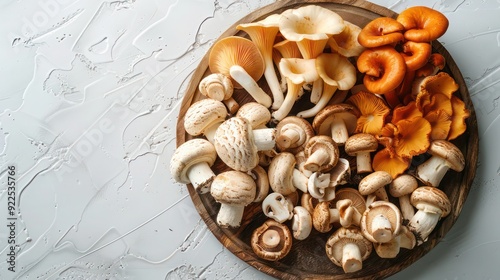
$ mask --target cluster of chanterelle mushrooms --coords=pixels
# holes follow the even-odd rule
[[[450,213],[451,204],[446,194],[439,188],[440,182],[449,169],[459,172],[464,168],[464,155],[451,141],[466,131],[465,119],[470,115],[463,101],[454,94],[458,86],[452,77],[444,71],[445,57],[432,51],[431,44],[447,30],[448,22],[444,15],[433,9],[419,6],[406,9],[397,18],[379,17],[361,28],[345,20],[335,12],[317,5],[309,5],[271,15],[260,21],[236,26],[250,37],[230,36],[216,42],[210,51],[209,60],[210,73],[200,81],[199,90],[205,97],[191,105],[185,114],[184,125],[186,132],[195,137],[178,147],[171,160],[171,173],[178,182],[190,184],[201,194],[210,194],[220,206],[216,222],[222,227],[239,228],[247,205],[258,202],[268,219],[252,233],[251,246],[257,256],[265,260],[276,261],[285,257],[291,249],[293,239],[304,240],[314,231],[330,235],[325,248],[328,258],[347,273],[361,270],[363,261],[374,251],[382,258],[395,258],[402,248],[412,249],[426,241],[440,219]],[[232,96],[235,87],[251,95],[253,101],[240,105]],[[211,168],[218,156],[228,168],[216,174]],[[259,85],[262,75],[269,86],[265,89]],[[296,107],[305,109],[292,114]],[[420,155],[420,163],[413,160]]]

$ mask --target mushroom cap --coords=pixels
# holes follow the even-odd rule
[[[238,36],[230,36],[217,41],[212,47],[209,56],[209,68],[212,73],[221,73],[230,78],[234,88],[241,88],[242,86],[233,79],[231,78],[230,71],[231,67],[235,65],[239,65],[257,82],[263,75],[265,68],[264,60],[258,48],[251,40]]]
[[[316,230],[322,233],[325,233],[330,231],[333,227],[333,223],[331,221],[332,216],[331,218],[332,212],[330,211],[334,208],[332,203],[328,201],[323,201],[318,203],[315,207],[312,215],[313,225]]]
[[[302,150],[309,140],[310,138],[314,136],[314,131],[311,125],[308,121],[303,118],[298,117],[294,116],[288,116],[277,123],[276,129],[277,133],[276,138],[276,142],[277,148],[281,151],[288,151],[295,154]],[[297,141],[293,141],[287,136],[286,131],[291,129],[298,134],[299,138]]]
[[[347,130],[350,134],[354,131],[356,127],[357,119],[360,114],[357,108],[352,105],[344,103],[329,105],[322,109],[315,117],[312,122],[312,126],[316,133],[320,135],[329,135],[331,130],[330,129],[330,125],[334,119],[342,119],[346,126]]]
[[[191,183],[187,175],[189,169],[194,165],[200,163],[206,162],[209,166],[213,165],[215,161],[217,156],[216,151],[213,144],[207,140],[199,138],[197,138],[187,141],[178,147],[175,151],[171,159],[170,164],[170,171],[175,181],[186,184]]]
[[[309,213],[307,209],[301,206],[295,206],[293,211],[294,215],[292,219],[292,229],[294,238],[298,240],[303,240],[308,237],[312,230],[312,217],[310,213]]]
[[[386,45],[390,45],[404,40],[403,31],[404,31],[404,27],[401,23],[394,19],[389,17],[380,17],[372,20],[366,25],[362,29],[358,36],[358,42],[363,46],[367,48],[372,48],[381,46]]]
[[[341,33],[332,35],[328,42],[330,48],[345,57],[352,57],[359,56],[361,52],[365,49],[358,41],[358,36],[362,29],[358,26],[348,21],[344,20],[345,28]]]
[[[272,159],[270,164],[268,168],[268,172],[269,182],[270,186],[273,191],[285,195],[291,194],[297,190],[293,185],[292,180],[292,176],[296,161],[294,155],[288,152],[283,152],[278,154]]]
[[[268,195],[270,186],[269,187],[269,182],[268,175],[266,171],[262,166],[258,165],[253,169],[251,171],[251,176],[253,177],[256,184],[256,188],[257,188],[255,197],[254,202],[261,202]]]
[[[212,73],[203,78],[200,82],[198,87],[201,93],[209,98],[221,101],[225,100],[231,97],[233,93],[234,89],[233,85],[229,77],[223,74],[219,73]]]
[[[383,148],[374,155],[372,162],[373,169],[377,171],[384,171],[389,173],[394,178],[403,173],[409,168],[411,162],[411,158],[401,157],[393,152],[388,148]]]
[[[380,47],[365,49],[358,58],[357,63],[358,70],[362,73],[364,73],[363,83],[369,92],[381,94],[389,93],[398,87],[402,82],[405,76],[406,70],[406,64],[402,56],[391,46],[382,46]]]
[[[413,191],[410,197],[410,201],[413,206],[419,210],[432,213],[436,213],[441,215],[441,217],[446,217],[450,213],[451,209],[451,203],[447,195],[441,190],[437,188],[428,186],[422,186]]]
[[[423,6],[414,6],[404,10],[398,15],[397,20],[399,22],[404,26],[405,30],[404,36],[406,40],[417,42],[429,42],[437,39],[445,33],[449,25],[449,22],[445,15],[434,9]]]
[[[432,48],[430,43],[424,42],[420,42],[406,41],[402,46],[403,50],[401,53],[405,61],[408,71],[414,71],[426,65],[430,58],[432,52]]]
[[[348,98],[347,103],[353,104],[359,111],[360,115],[357,120],[357,126],[355,130],[356,133],[369,133],[375,135],[379,135],[380,131],[386,122],[386,118],[391,111],[382,98],[370,92],[362,91],[357,92],[359,93],[354,94]]]
[[[362,260],[367,259],[370,255],[373,249],[372,242],[366,239],[358,228],[354,227],[346,228],[340,227],[329,237],[326,243],[326,253],[329,259],[337,266],[342,267],[343,248],[347,244],[353,243],[357,245],[360,251]]]
[[[305,164],[305,168],[311,171],[315,171],[326,172],[330,170],[337,164],[339,157],[339,150],[337,145],[331,137],[323,135],[317,135],[310,138],[306,145],[304,149],[305,155],[308,160]],[[310,157],[318,150],[322,150],[328,152],[328,161],[318,166],[318,170],[313,170],[310,168],[318,163],[315,162],[309,162]]]
[[[241,117],[246,119],[249,121],[252,128],[255,129],[259,127],[264,126],[271,120],[271,114],[269,110],[263,105],[257,102],[248,102],[240,107],[236,114],[237,117]]]
[[[184,126],[187,133],[193,136],[204,134],[205,130],[210,127],[217,123],[223,122],[226,118],[228,114],[227,110],[224,104],[220,101],[215,100],[210,98],[202,99],[197,101],[190,106],[186,112],[184,120]]]
[[[362,216],[361,223],[361,230],[363,234],[366,238],[372,242],[376,243],[380,243],[372,234],[372,223],[376,217],[382,215],[387,218],[391,225],[392,236],[395,236],[399,234],[402,224],[402,215],[398,207],[394,204],[390,202],[384,201],[375,201],[369,205],[365,211]]]
[[[363,213],[366,209],[366,201],[363,195],[356,189],[348,187],[345,188],[337,189],[335,197],[332,201],[332,203],[336,204],[338,200],[343,200],[347,199],[351,201],[352,202],[352,206],[356,208],[359,212],[359,213]]]
[[[250,240],[251,246],[255,254],[260,258],[271,261],[276,261],[282,259],[289,253],[292,246],[292,240],[293,238],[291,233],[287,226],[270,219],[266,221],[252,233],[251,242]]]
[[[392,179],[391,175],[388,172],[384,171],[374,171],[363,178],[359,183],[358,188],[359,192],[363,195],[367,195],[372,193],[379,189],[384,187],[390,183],[391,183]]]
[[[346,142],[344,148],[346,153],[351,156],[355,156],[357,153],[364,152],[373,152],[377,150],[378,146],[378,142],[375,136],[371,134],[365,133],[357,133],[349,137]]]
[[[248,120],[240,117],[232,117],[221,124],[217,129],[214,138],[214,145],[218,155],[224,163],[233,169],[245,172],[249,171],[257,165],[259,161],[258,151],[254,142],[252,129]]]
[[[256,194],[256,184],[252,177],[246,173],[234,170],[230,170],[221,173],[216,176],[212,183],[210,193],[217,202],[232,205],[241,205],[246,206],[254,201]]]
[[[453,111],[450,129],[449,133],[446,140],[451,140],[455,139],[466,131],[467,126],[465,121],[470,115],[470,111],[466,108],[465,104],[461,99],[456,96],[452,96],[450,100],[452,105]]]
[[[417,179],[413,176],[408,174],[402,174],[392,180],[392,181],[389,185],[389,192],[392,196],[397,198],[402,196],[411,194],[414,190],[418,188],[418,183]]]
[[[447,166],[456,171],[460,172],[464,169],[465,165],[465,160],[463,154],[457,146],[450,142],[445,140],[435,140],[431,142],[431,144],[427,152],[432,155],[437,156],[443,158],[446,162]]]
[[[355,85],[356,81],[356,69],[354,65],[345,57],[337,53],[321,53],[316,59],[316,68],[319,75],[323,80],[327,84],[333,87],[337,88],[341,90],[349,90]]]

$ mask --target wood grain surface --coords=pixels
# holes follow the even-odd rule
[[[191,185],[188,185],[190,195],[198,212],[210,230],[224,246],[239,258],[263,272],[281,279],[380,279],[390,276],[407,267],[429,252],[446,235],[457,219],[465,202],[475,175],[478,156],[478,134],[476,116],[465,82],[453,59],[447,51],[438,41],[432,42],[433,51],[442,54],[446,59],[447,67],[443,70],[450,74],[460,86],[456,94],[463,100],[471,114],[467,121],[467,131],[457,139],[452,142],[460,148],[466,160],[466,167],[461,173],[449,171],[439,187],[450,197],[452,208],[450,215],[441,220],[430,236],[428,241],[412,250],[402,249],[395,259],[380,259],[374,251],[363,264],[363,269],[357,272],[346,274],[329,260],[325,253],[325,243],[330,234],[322,234],[315,231],[306,239],[302,241],[294,240],[291,252],[282,260],[275,262],[261,260],[253,252],[249,244],[252,231],[268,218],[263,215],[259,203],[251,204],[246,208],[242,226],[235,230],[219,228],[215,220],[220,205],[213,200],[210,194],[201,195],[195,192]],[[313,4],[333,10],[347,20],[362,27],[376,17],[385,16],[396,18],[397,14],[388,9],[366,1],[312,1],[284,0],[262,8],[248,15],[237,22],[221,35],[219,39],[228,36],[235,35],[247,37],[245,33],[235,29],[237,24],[258,21],[273,13],[280,13],[287,9]],[[179,112],[176,135],[177,146],[193,138],[185,132],[183,124],[187,109],[195,101],[204,98],[198,90],[198,84],[205,75],[210,74],[208,67],[208,52],[193,74]],[[241,90],[236,90],[233,96],[241,105],[253,100]],[[226,166],[218,159],[212,169],[217,173],[227,170]],[[267,87],[262,78],[259,83],[266,91]],[[310,104],[301,104],[306,107]]]

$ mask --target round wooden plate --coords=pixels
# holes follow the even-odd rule
[[[249,244],[251,233],[268,218],[263,215],[259,202],[247,206],[241,227],[237,229],[230,229],[220,228],[215,221],[220,205],[214,201],[210,194],[200,195],[188,184],[189,193],[197,210],[211,231],[223,245],[239,258],[263,272],[280,279],[378,279],[390,276],[410,265],[430,251],[445,235],[457,220],[468,194],[475,174],[478,154],[478,136],[476,116],[466,85],[458,68],[450,55],[439,42],[433,42],[433,51],[442,54],[446,59],[447,66],[443,71],[448,72],[460,86],[459,91],[455,93],[464,101],[471,114],[467,121],[467,131],[457,139],[452,141],[462,150],[466,160],[466,167],[461,173],[449,171],[441,183],[440,187],[449,197],[452,203],[452,209],[450,215],[441,220],[430,236],[427,242],[411,250],[402,249],[395,259],[380,259],[375,252],[363,263],[363,269],[357,272],[347,274],[328,259],[325,253],[325,243],[330,234],[321,234],[315,231],[306,239],[302,241],[294,240],[291,252],[282,260],[275,262],[271,262],[260,259],[254,254]],[[333,10],[347,20],[362,27],[376,17],[385,16],[396,18],[397,14],[389,9],[364,1],[353,1],[283,0],[260,9],[248,15],[237,22],[221,35],[219,39],[233,35],[247,37],[244,32],[236,30],[236,25],[260,20],[273,13],[280,13],[287,9],[313,4]],[[182,103],[177,124],[177,146],[193,138],[185,132],[183,124],[186,111],[191,104],[203,98],[198,89],[198,85],[202,78],[211,73],[208,69],[208,52],[200,63],[193,75]],[[243,104],[253,100],[243,91],[236,90],[233,96],[238,103]],[[227,168],[219,159],[212,168],[217,174]],[[262,78],[259,83],[262,87],[267,88]]]

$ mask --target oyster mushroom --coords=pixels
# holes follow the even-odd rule
[[[312,172],[320,171],[321,172],[327,172],[331,170],[337,163],[339,158],[339,150],[336,143],[334,142],[332,138],[324,135],[318,135],[309,139],[304,149],[304,152],[306,157],[306,161],[303,168]]]
[[[341,227],[332,234],[328,239],[325,247],[328,258],[336,265],[343,268],[345,273],[352,273],[362,269],[362,262],[369,257],[373,249],[372,243],[363,236],[358,228],[354,227],[348,228]]]
[[[341,33],[345,28],[344,20],[341,16],[334,12],[318,5],[309,5],[294,9],[289,9],[283,12],[279,20],[279,28],[282,35],[288,40],[297,42],[299,48],[303,57],[306,59],[316,58],[324,49],[327,44],[328,40],[332,35]]]
[[[372,162],[370,153],[376,151],[378,148],[378,142],[375,136],[371,134],[367,133],[358,133],[349,137],[345,143],[345,151],[348,155],[356,157],[357,173],[359,174],[364,173],[368,173],[373,171],[371,163]]]
[[[308,142],[310,138],[314,136],[314,131],[310,123],[305,119],[294,116],[289,116],[279,121],[276,127],[276,145],[279,151],[287,151],[295,154],[302,150]]]
[[[184,119],[184,127],[187,133],[194,136],[204,135],[210,142],[214,143],[214,136],[215,132],[221,123],[224,122],[228,114],[227,110],[222,102],[208,98],[197,101],[190,106],[186,112]]]
[[[218,174],[213,181],[210,192],[215,201],[219,202],[221,206],[217,215],[217,223],[222,227],[228,227],[235,228],[240,226],[244,211],[245,206],[253,202],[256,195],[256,184],[251,176],[242,172],[233,170],[229,170]]]
[[[275,142],[275,136],[274,138],[275,129],[270,128],[262,129],[252,129],[248,120],[240,117],[233,117],[223,122],[218,128],[214,137],[214,145],[218,155],[224,163],[233,169],[245,172],[249,171],[255,167],[259,161],[258,151],[274,150]]]
[[[451,210],[451,204],[446,194],[438,188],[427,186],[423,186],[418,188],[411,194],[410,201],[418,210],[409,222],[408,227],[415,235],[417,239],[417,244],[419,245],[426,241],[428,237],[435,227],[440,219],[447,216]]]
[[[212,73],[221,73],[231,78],[235,88],[243,88],[259,103],[267,107],[271,107],[272,99],[257,83],[263,74],[265,67],[264,60],[257,47],[253,42],[245,38],[237,36],[230,36],[217,41],[212,47],[209,56],[209,68]]]
[[[294,205],[280,193],[273,192],[268,194],[262,202],[262,207],[264,215],[274,220],[279,223],[282,223],[293,218],[293,211]]]
[[[292,245],[292,240],[293,238],[291,233],[287,226],[270,219],[266,221],[253,232],[251,238],[250,242],[253,252],[260,258],[270,261],[277,261],[285,257],[290,252]]]
[[[402,219],[400,211],[398,207],[392,203],[387,201],[375,201],[369,205],[363,214],[361,221],[361,230],[364,236],[373,243],[383,243],[390,242],[394,237],[398,235],[402,224]]]
[[[184,143],[176,149],[170,161],[170,172],[176,182],[187,184],[191,183],[195,190],[203,194],[209,192],[212,182],[215,177],[215,175],[211,168],[215,161],[217,156],[213,144],[206,140],[199,138],[195,138]]]
[[[445,15],[438,11],[428,7],[422,6],[414,6],[404,10],[398,15],[397,20],[399,22],[403,25],[405,30],[404,35],[405,39],[409,41],[420,42],[430,42],[439,38],[445,33],[449,25],[449,22]]]
[[[328,105],[321,110],[313,119],[312,126],[317,135],[325,135],[330,136],[338,146],[343,146],[348,137],[353,133],[356,128],[357,119],[359,115],[359,111],[354,106],[349,104],[342,103],[340,104]]]
[[[283,102],[284,98],[283,92],[281,90],[280,84],[276,74],[272,57],[274,41],[279,31],[279,24],[278,26],[280,15],[278,14],[271,14],[271,15],[262,20],[255,22],[236,25],[236,29],[245,31],[258,48],[264,60],[265,65],[264,76],[271,91],[273,98],[272,109],[278,109]]]
[[[200,91],[200,93],[209,98],[214,99],[218,101],[222,101],[226,106],[230,114],[234,114],[239,108],[239,104],[232,97],[234,90],[233,85],[231,81],[226,75],[219,73],[212,73],[205,77],[201,80],[198,87]]]
[[[322,53],[316,57],[316,69],[319,76],[323,81],[323,88],[321,98],[317,101],[316,105],[309,109],[299,112],[297,116],[305,118],[313,117],[322,109],[326,106],[337,90],[348,90],[354,86],[356,82],[356,69],[348,59],[336,53]]]
[[[404,27],[401,23],[394,19],[389,17],[379,17],[374,19],[367,24],[362,29],[359,34],[358,38],[358,42],[363,46],[367,48],[373,48],[382,46],[387,45],[391,45],[400,42],[404,40],[404,34],[403,36]]]
[[[419,180],[433,187],[438,187],[442,179],[448,171],[450,169],[460,172],[464,169],[465,164],[465,160],[463,155],[459,148],[450,142],[445,140],[434,140],[431,144],[427,152],[432,156],[426,161],[418,166],[416,170],[416,175]]]

